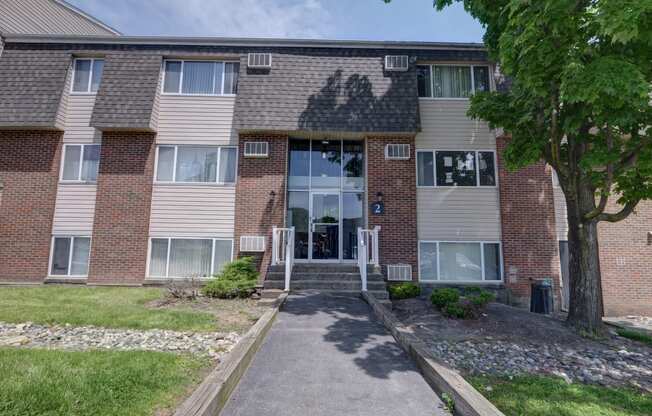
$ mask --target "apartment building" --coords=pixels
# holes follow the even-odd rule
[[[364,253],[388,281],[416,281],[424,286],[471,285],[494,288],[510,303],[527,306],[533,280],[549,278],[554,282],[557,306],[565,302],[566,229],[563,196],[543,162],[516,172],[507,172],[500,156],[510,139],[466,115],[472,93],[505,88],[481,44],[254,39],[7,35],[0,63],[0,179],[5,187],[0,200],[0,281],[15,283],[63,282],[99,285],[148,285],[186,277],[209,277],[237,256],[254,256],[264,283],[269,269],[287,261],[357,268]],[[605,225],[601,230],[603,282],[607,314],[652,313],[652,246],[647,233],[652,230],[652,210],[648,203],[624,223]]]

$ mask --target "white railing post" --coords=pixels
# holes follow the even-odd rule
[[[366,232],[362,228],[358,228],[358,262],[361,278],[362,287],[362,291],[367,291],[367,273],[368,251],[368,247],[366,239]]]
[[[379,238],[380,226],[375,226],[373,230],[373,259],[372,263],[376,266],[380,266],[379,251]]]
[[[284,290],[289,293],[290,287],[291,275],[293,266],[294,254],[294,236],[295,228],[293,227],[289,229],[286,229],[284,233],[285,237],[285,286]]]
[[[272,232],[272,241],[273,239],[272,248],[272,265],[276,265],[279,264],[278,251],[278,229],[277,227],[273,227]]]

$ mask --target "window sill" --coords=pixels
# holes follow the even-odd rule
[[[81,181],[59,181],[59,185],[77,185],[96,186],[98,182]]]
[[[87,282],[88,276],[78,276],[56,275],[48,275],[45,279],[45,283],[76,283],[78,284]]]
[[[505,283],[503,280],[489,281],[465,281],[445,280],[429,281],[423,280],[419,280],[420,284],[437,286],[438,285],[450,285],[473,286],[501,286]]]
[[[213,187],[225,187],[230,188],[236,186],[236,183],[217,183],[195,182],[159,182],[155,181],[153,185],[162,186],[178,187],[187,186]]]
[[[72,96],[96,96],[97,94],[97,92],[83,92],[71,91],[69,95]]]
[[[440,186],[429,186],[417,185],[417,189],[438,190],[445,190],[447,191],[453,189],[497,189],[498,187],[494,185],[495,186]]]
[[[237,96],[237,94],[194,94],[172,93],[167,93],[163,92],[162,91],[161,96],[182,97],[218,97],[233,98]]]
[[[469,101],[470,99],[471,98],[457,97],[419,97],[418,96],[419,100],[432,101]]]

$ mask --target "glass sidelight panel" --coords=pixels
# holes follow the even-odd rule
[[[360,141],[343,141],[343,188],[349,190],[360,190],[364,189],[364,142]]]
[[[290,140],[289,145],[289,161],[288,184],[289,189],[308,189],[310,184],[310,140]]]
[[[294,253],[296,259],[308,259],[309,241],[309,192],[292,191],[288,193],[287,227],[295,227],[295,248]]]
[[[342,232],[343,240],[342,254],[344,260],[350,260],[357,259],[357,229],[364,226],[363,219],[364,207],[363,209],[364,194],[360,193],[343,193],[343,200]]]
[[[311,154],[311,184],[312,188],[340,188],[341,172],[341,142],[338,140],[313,140]]]

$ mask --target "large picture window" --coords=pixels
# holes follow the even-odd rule
[[[470,282],[495,281],[502,281],[502,267],[500,242],[451,242],[421,241],[419,246],[420,281]]]
[[[430,187],[439,186],[443,187],[458,186],[472,187],[487,186],[496,186],[496,174],[495,153],[491,151],[443,151],[417,150],[417,186],[422,187]]]
[[[174,145],[160,145],[157,151],[157,163],[156,182],[196,183],[208,183],[231,184],[236,182],[237,156],[237,148],[233,147]]]
[[[232,253],[233,241],[229,239],[152,238],[150,244],[150,259],[148,276],[152,277],[175,278],[188,278],[192,277],[203,278],[209,277],[220,272],[225,264],[232,260]]]
[[[163,93],[168,94],[197,95],[233,95],[237,93],[237,89],[239,69],[239,63],[235,62],[200,61],[169,60],[165,62],[164,70],[165,72]]]
[[[468,98],[475,92],[490,91],[489,66],[447,65],[419,65],[417,68],[418,91],[419,97],[430,98]]]
[[[63,164],[61,174],[61,180],[65,182],[87,182],[92,183],[96,182],[99,168],[100,154],[100,145],[94,144],[65,144],[63,154]]]
[[[83,277],[87,276],[90,250],[90,237],[66,236],[54,236],[53,241],[51,260],[50,275],[55,276],[62,276]]]
[[[102,76],[104,64],[104,59],[96,59],[75,59],[74,63],[74,67],[72,87],[72,92],[77,93],[95,93],[98,91]]]

